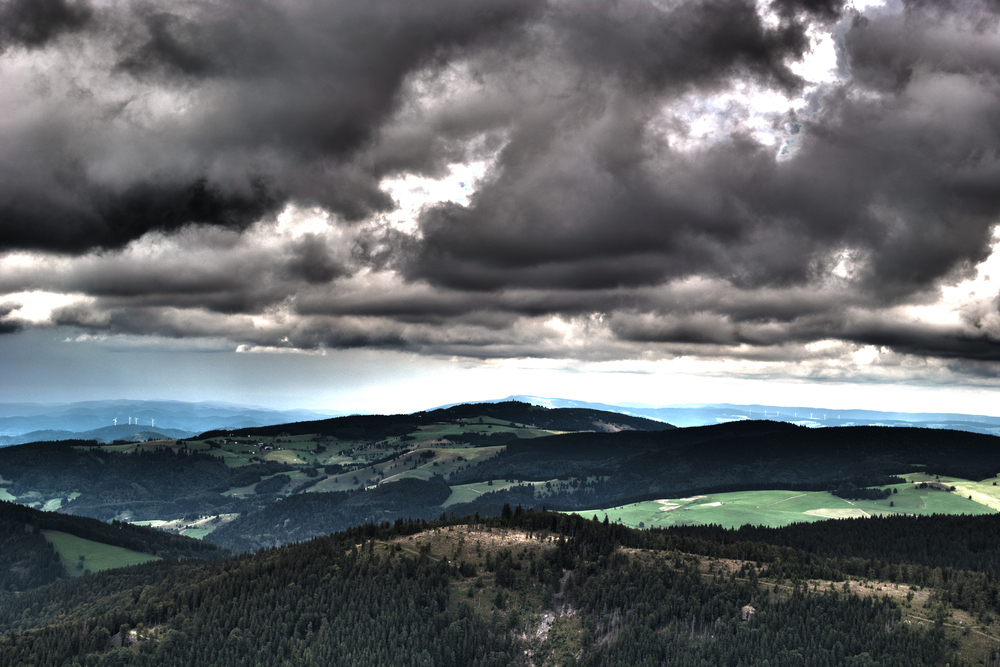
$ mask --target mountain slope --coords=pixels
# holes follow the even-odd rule
[[[51,443],[34,443],[0,449],[0,473],[4,488],[21,503],[53,503],[64,512],[107,520],[126,517],[130,520],[148,520],[178,518],[192,514],[214,514],[246,511],[271,500],[273,496],[248,499],[223,495],[230,487],[256,483],[263,477],[287,471],[290,467],[276,463],[257,463],[239,468],[232,468],[219,458],[167,447],[140,449],[130,454],[101,449],[92,442],[66,441]]]
[[[524,403],[511,401],[491,404],[465,404],[448,408],[405,415],[367,415],[338,417],[324,420],[301,422],[248,429],[221,430],[204,433],[199,438],[219,437],[225,435],[233,436],[286,434],[292,436],[307,434],[318,434],[336,437],[348,437],[368,441],[375,441],[416,430],[421,427],[441,423],[455,423],[482,417],[522,424],[535,428],[559,431],[593,431],[616,432],[622,430],[634,430],[653,431],[673,429],[672,425],[649,419],[611,412],[577,408],[549,409]]]
[[[497,479],[535,480],[585,478],[594,480],[581,489],[552,495],[544,501],[550,507],[579,508],[646,497],[677,497],[697,492],[759,488],[825,489],[828,485],[849,481],[864,487],[884,483],[887,476],[920,470],[974,479],[988,478],[1000,470],[1000,440],[996,436],[929,429],[874,427],[849,427],[830,429],[812,429],[783,423],[755,421],[665,431],[656,433],[631,432],[608,434],[584,432],[510,443],[502,454],[473,468],[461,471],[448,481],[457,484]],[[492,494],[482,501],[494,505],[506,502],[536,504],[514,490]]]
[[[116,441],[141,441],[167,439],[177,439],[191,437],[195,432],[176,429],[131,425],[118,425],[116,426],[106,426],[96,429],[78,432],[62,430],[50,430],[34,431],[14,436],[5,436],[0,439],[0,446],[10,446],[44,441],[48,442],[72,440],[92,440],[106,444]]]
[[[488,402],[519,401],[552,408],[585,408],[614,412],[668,422],[679,427],[706,426],[725,422],[763,419],[815,427],[864,426],[903,426],[957,430],[994,435],[1000,435],[1000,416],[953,413],[893,412],[859,409],[841,409],[800,406],[780,406],[760,404],[732,404],[728,403],[657,406],[630,404],[613,405],[559,398],[553,398],[525,395],[516,395]]]
[[[59,563],[59,557],[44,536],[42,532],[54,531],[99,543],[163,558],[221,558],[229,553],[214,544],[117,521],[111,525],[94,519],[40,511],[14,503],[0,501],[0,543],[4,544],[0,552],[0,595],[27,590],[69,575]]]
[[[95,439],[106,441],[127,437],[141,431],[156,431],[171,437],[185,437],[214,428],[242,428],[319,418],[329,415],[329,411],[293,410],[277,410],[215,402],[108,400],[54,405],[24,404],[0,404],[0,446],[4,446],[44,440],[81,439]],[[92,433],[106,428],[118,429],[105,436]]]
[[[219,667],[244,664],[505,666],[510,664],[647,665],[751,664],[956,665],[988,657],[962,645],[960,634],[947,629],[972,597],[957,598],[930,611],[910,609],[904,601],[908,578],[925,576],[923,568],[906,569],[893,597],[846,580],[838,565],[791,548],[633,531],[580,518],[507,509],[503,519],[438,523],[408,522],[366,527],[226,561],[192,565],[157,563],[53,585],[0,604],[0,630],[18,629],[0,638],[0,663],[13,666],[66,664]],[[984,580],[972,571],[953,573],[966,584]],[[921,628],[920,615],[932,613],[941,621]],[[822,578],[816,586],[799,585],[801,577]],[[936,596],[947,593],[939,584],[928,583]]]

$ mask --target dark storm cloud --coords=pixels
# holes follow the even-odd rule
[[[609,73],[645,91],[689,85],[704,87],[719,84],[736,72],[785,88],[795,88],[802,83],[788,68],[788,59],[799,59],[808,48],[808,42],[801,25],[786,23],[771,29],[764,26],[754,4],[743,0],[724,0],[670,4],[646,2],[587,0],[557,6],[552,22],[565,47],[575,62],[592,71]]]
[[[0,249],[38,249],[80,256],[56,269],[15,267],[0,277],[0,294],[44,290],[82,295],[81,302],[55,311],[56,324],[124,334],[218,337],[261,348],[396,347],[427,354],[606,359],[695,356],[795,363],[821,359],[829,339],[844,362],[861,346],[962,363],[1000,359],[1000,311],[981,297],[948,324],[928,323],[906,309],[936,302],[943,287],[970,276],[990,252],[1000,214],[1000,25],[988,3],[906,3],[859,13],[837,0],[613,0],[245,1],[96,5],[81,23],[61,18],[31,50],[10,48],[3,54],[0,105],[13,119],[0,132]],[[401,225],[387,179],[417,176],[448,178],[450,165],[479,160],[486,166],[467,201],[429,203]],[[796,68],[824,31],[836,39],[842,79],[814,87]],[[291,232],[277,222],[289,206],[301,212],[315,205],[330,213],[329,224]],[[96,54],[90,62],[74,60],[85,46]],[[787,110],[772,101],[800,96]],[[0,317],[13,327],[15,310]]]
[[[793,18],[800,14],[804,14],[827,21],[835,20],[840,18],[846,4],[845,0],[772,0],[770,7],[780,15],[787,18]]]
[[[858,298],[890,304],[934,288],[939,280],[959,277],[987,256],[1000,207],[997,154],[1000,138],[994,119],[1000,110],[1000,83],[994,73],[991,46],[968,41],[953,53],[948,47],[964,38],[968,20],[941,18],[935,10],[916,7],[903,16],[852,17],[843,42],[853,71],[890,71],[896,63],[867,54],[873,47],[899,54],[904,64],[927,51],[930,55],[904,87],[884,90],[873,75],[827,88],[815,115],[789,114],[802,136],[789,159],[775,161],[774,150],[742,132],[703,149],[678,150],[653,122],[656,110],[626,87],[566,88],[556,105],[575,111],[538,119],[526,111],[499,157],[495,177],[482,186],[469,207],[445,205],[427,211],[420,222],[425,239],[406,268],[409,275],[456,289],[493,290],[512,286],[593,289],[652,284],[687,275],[709,275],[746,287],[806,285],[833,269],[840,252],[854,257]],[[735,76],[729,65],[736,58],[690,80],[692,86]],[[758,83],[780,85],[782,76],[756,77]],[[782,24],[774,32],[790,31],[796,24]],[[898,33],[899,39],[885,43],[881,37]],[[874,86],[880,95],[857,94]],[[753,67],[740,72],[752,77]]]
[[[64,33],[78,31],[88,23],[93,13],[87,2],[66,2],[66,0],[4,0],[0,5],[0,53],[9,48],[16,46],[23,46],[29,48],[38,48]]]
[[[20,323],[11,321],[3,321],[3,319],[16,309],[17,306],[9,304],[0,303],[0,334],[14,333],[21,330],[23,328]]]
[[[241,229],[290,200],[319,203],[354,220],[393,206],[370,169],[349,162],[396,106],[403,79],[414,70],[446,62],[452,55],[515,27],[542,5],[524,0],[393,2],[299,0],[281,4],[258,2],[153,3],[108,5],[84,13],[83,5],[61,5],[45,0],[47,24],[30,12],[33,2],[10,3],[4,7],[13,18],[10,39],[44,45],[71,63],[66,81],[55,71],[38,71],[37,94],[21,88],[22,98],[9,104],[37,107],[31,117],[5,110],[16,119],[0,138],[12,148],[0,157],[0,247],[81,251],[94,247],[118,247],[150,230],[172,230],[189,223],[221,225]],[[90,15],[86,37],[101,58],[80,62],[82,41],[54,41],[59,31],[74,28]],[[30,27],[39,37],[22,36]]]
[[[293,276],[303,279],[309,283],[328,283],[336,278],[346,274],[348,270],[339,264],[331,257],[329,249],[324,239],[311,233],[294,244],[294,259],[289,263],[288,267]]]
[[[195,223],[244,228],[274,208],[277,200],[260,181],[252,181],[244,192],[223,190],[200,177],[188,183],[164,183],[144,182],[128,185],[120,190],[94,186],[81,197],[60,197],[58,193],[49,200],[36,183],[27,184],[24,190],[0,192],[0,218],[5,222],[0,228],[0,246],[11,248],[42,247],[53,250],[71,252],[93,247],[117,247],[151,230],[171,231]],[[8,183],[16,184],[23,179],[14,176]]]

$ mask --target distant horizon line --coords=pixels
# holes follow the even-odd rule
[[[776,408],[794,410],[824,410],[843,413],[854,412],[872,412],[890,414],[924,414],[991,417],[1000,419],[1000,415],[989,415],[977,413],[917,411],[867,408],[845,408],[816,405],[780,405],[776,403],[692,402],[688,403],[653,404],[628,401],[614,403],[557,396],[544,396],[533,394],[513,394],[500,398],[462,400],[415,410],[401,414],[432,411],[462,405],[497,403],[511,401],[530,402],[523,399],[599,405],[635,409],[689,409],[719,407],[732,408]],[[17,406],[60,407],[78,405],[116,403],[173,403],[193,405],[215,405],[238,408],[248,408],[281,412],[335,412],[330,408],[300,407],[276,407],[264,404],[221,399],[201,400],[170,398],[122,398],[114,398],[54,401],[0,401],[0,406]]]
[[[327,415],[331,417],[342,416],[388,414],[411,414],[419,412],[429,412],[461,405],[492,404],[508,401],[520,401],[551,408],[570,407],[643,411],[717,409],[726,409],[769,412],[773,411],[826,411],[825,417],[801,417],[799,419],[829,421],[832,413],[849,416],[862,414],[926,416],[960,418],[980,418],[1000,421],[1000,416],[978,413],[915,411],[863,408],[841,408],[811,405],[783,405],[764,403],[701,402],[662,404],[649,404],[626,401],[617,403],[528,394],[512,394],[501,398],[464,400],[403,412],[364,411],[306,407],[278,407],[257,403],[242,403],[223,399],[201,400],[189,400],[173,398],[117,398],[51,402],[29,401],[0,402],[1,407],[64,408],[76,406],[97,406],[111,404],[168,404],[218,406],[233,409],[247,409],[280,413],[311,413]]]

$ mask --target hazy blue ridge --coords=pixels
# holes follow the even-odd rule
[[[22,403],[0,404],[0,447],[44,440],[91,439],[106,442],[122,439],[133,439],[136,434],[149,433],[171,438],[182,438],[213,429],[250,428],[292,422],[328,418],[341,413],[332,411],[296,410],[280,410],[216,402],[150,401],[111,400],[52,405]]]
[[[629,404],[618,405],[527,395],[515,395],[480,403],[493,403],[515,400],[552,408],[583,408],[608,411],[666,422],[679,427],[701,426],[752,419],[763,419],[814,427],[859,426],[909,426],[966,431],[1000,436],[1000,417],[951,413],[924,413],[890,412],[858,409],[842,410],[821,407],[783,406],[755,404],[699,404],[664,406],[652,406]],[[458,404],[437,407],[447,409]]]

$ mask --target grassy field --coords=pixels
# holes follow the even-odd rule
[[[898,491],[885,500],[870,501],[841,499],[825,492],[769,491],[751,491],[642,502],[578,513],[589,518],[595,514],[602,520],[606,516],[612,521],[635,527],[664,527],[676,525],[694,525],[715,524],[732,529],[746,524],[776,527],[798,522],[808,522],[839,518],[902,514],[988,514],[998,511],[959,492],[960,483],[977,484],[993,489],[991,481],[977,483],[953,478],[940,479],[957,487],[955,492],[916,488],[913,484],[891,485]]]
[[[448,507],[456,504],[475,501],[482,494],[509,488],[518,484],[518,482],[512,482],[505,480],[494,480],[491,484],[484,482],[451,486],[451,494],[442,507]]]
[[[57,511],[62,507],[63,499],[61,498],[55,498],[49,500],[45,502],[41,508],[44,511],[48,511],[53,512]]]
[[[238,514],[233,513],[201,517],[193,520],[185,519],[134,521],[133,524],[157,528],[165,531],[176,532],[180,534],[198,539],[202,539],[216,529],[238,518]]]
[[[451,486],[452,493],[443,505],[445,507],[461,503],[474,501],[482,495],[489,492],[506,489],[516,486],[529,486],[533,487],[536,500],[543,500],[553,493],[562,492],[572,492],[572,479],[555,479],[532,481],[524,481],[508,479],[495,479],[491,482],[482,482]],[[590,477],[587,481],[592,481],[597,478]]]
[[[118,547],[103,544],[56,531],[42,531],[47,540],[52,543],[58,554],[63,565],[72,577],[81,576],[88,570],[95,572],[157,560],[155,556],[141,553]]]
[[[193,528],[191,529],[187,529],[181,532],[181,535],[194,538],[195,539],[202,539],[213,531],[210,529]]]
[[[916,482],[923,481],[939,481],[956,487],[955,494],[966,498],[970,498],[974,501],[993,510],[1000,511],[1000,476],[980,481],[972,481],[959,478],[930,476],[919,473],[905,476],[908,480]]]

